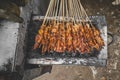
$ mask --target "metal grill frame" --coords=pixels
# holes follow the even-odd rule
[[[68,58],[52,57],[47,57],[41,58],[43,57],[39,58],[30,58],[26,61],[30,64],[34,64],[43,65],[51,65],[55,64],[70,65],[78,65],[93,66],[102,66],[102,67],[106,66],[107,62],[107,56],[108,58],[107,51],[107,26],[105,18],[105,16],[89,16],[90,20],[94,23],[97,23],[96,27],[100,30],[102,38],[103,38],[105,45],[104,47],[100,52],[97,57],[81,58],[69,58],[68,56]],[[44,18],[44,16],[34,15],[32,17],[32,21],[42,21]],[[53,18],[49,17],[47,18],[51,19]]]

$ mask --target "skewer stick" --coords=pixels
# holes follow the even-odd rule
[[[45,22],[47,17],[50,10],[50,8],[52,4],[53,0],[51,0],[49,5],[48,8],[48,9],[45,16],[44,20],[42,25],[44,25]]]

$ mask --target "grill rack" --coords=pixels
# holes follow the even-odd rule
[[[61,15],[61,17],[57,16],[53,17],[46,17],[47,20],[54,20],[59,21],[63,21],[63,20],[64,19],[64,21],[65,21],[69,22],[67,21],[72,21],[73,22],[75,18],[75,21],[81,21],[81,23],[83,18],[86,22],[88,22],[92,20],[88,20],[88,19],[84,17],[80,17],[79,19],[75,17],[65,17],[63,18]],[[31,19],[33,20],[37,20],[41,21],[44,20],[45,16],[35,16]]]
[[[28,50],[28,54],[32,55],[32,58],[30,55],[27,61],[30,64],[45,65],[61,64],[64,65],[79,65],[94,66],[106,66],[107,58],[108,54],[107,56],[107,27],[105,19],[105,16],[89,16],[89,20],[90,19],[92,23],[95,23],[97,28],[100,30],[102,38],[103,38],[105,44],[104,48],[100,51],[100,53],[94,56],[86,57],[65,57],[51,56],[41,55],[40,52],[31,50]],[[44,18],[44,16],[34,15],[32,15],[32,16],[31,20],[32,18],[30,25],[33,21],[33,23],[38,22],[41,22],[41,24]],[[48,19],[52,19],[55,17],[48,17]],[[29,29],[31,28],[28,26],[28,30]],[[31,27],[34,27],[33,24],[32,25]],[[65,19],[67,19],[66,17]],[[28,31],[29,34],[29,30]],[[29,38],[28,40],[30,40]]]

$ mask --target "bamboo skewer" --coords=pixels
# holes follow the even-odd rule
[[[95,49],[99,51],[104,45],[103,39],[101,38],[99,30],[96,29],[93,25],[87,14],[80,1],[81,0],[51,0],[49,6],[42,24],[35,39],[35,43],[34,48],[35,49],[39,47],[43,48],[42,49],[42,53],[49,52],[47,53],[54,52],[62,53],[66,52],[66,51],[70,53],[74,53],[78,52],[81,54],[88,53],[92,52],[93,49]],[[53,17],[53,19],[47,19],[47,17]],[[71,18],[71,20],[66,20],[66,18]]]

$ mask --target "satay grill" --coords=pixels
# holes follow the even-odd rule
[[[32,15],[30,23],[28,26],[27,41],[27,52],[29,56],[28,63],[31,64],[40,64],[44,65],[57,64],[74,64],[87,65],[104,66],[106,65],[107,53],[107,28],[104,16],[88,16],[80,1],[81,0],[51,0],[49,4],[48,9],[45,16],[36,15]]]

